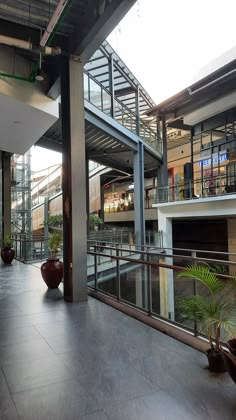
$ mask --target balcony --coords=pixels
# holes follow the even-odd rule
[[[119,420],[154,420],[158,419],[179,420],[201,419],[230,420],[235,418],[235,387],[227,375],[216,376],[205,369],[206,361],[205,355],[165,335],[95,299],[89,298],[88,303],[68,304],[63,301],[61,291],[46,291],[38,268],[14,261],[12,267],[2,266],[0,277],[0,297],[1,301],[0,318],[1,343],[0,348],[0,376],[1,390],[0,417],[9,420],[23,419],[34,420],[38,419]]]
[[[177,184],[170,184],[170,185],[157,188],[156,203],[178,202],[187,200],[206,199],[222,196],[223,197],[236,193],[236,179],[233,177],[230,178],[225,175],[204,176],[202,179],[190,180],[186,182],[181,182]]]

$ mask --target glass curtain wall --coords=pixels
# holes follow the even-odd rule
[[[201,197],[219,195],[226,193],[236,192],[236,109],[224,113],[224,122],[219,125],[212,124],[212,128],[208,130],[203,130],[207,124],[202,124],[201,131],[193,137],[193,163],[194,185],[194,194]]]

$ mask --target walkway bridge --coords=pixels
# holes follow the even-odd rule
[[[87,157],[101,164],[133,174],[133,154],[139,151],[139,144],[143,148],[145,177],[155,171],[156,176],[157,167],[162,155],[162,144],[158,129],[156,117],[152,118],[146,116],[146,111],[155,105],[153,101],[131,72],[106,40],[84,67],[84,100],[86,145]],[[41,137],[37,145],[61,152],[62,141],[61,118]]]

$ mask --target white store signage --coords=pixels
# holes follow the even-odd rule
[[[200,167],[204,166],[208,166],[212,164],[217,164],[223,162],[227,160],[227,151],[222,151],[220,154],[216,153],[211,156],[213,157],[208,156],[198,162],[198,163]]]

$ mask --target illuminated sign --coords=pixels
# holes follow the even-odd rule
[[[212,165],[210,164],[217,164],[226,161],[228,159],[227,156],[227,152],[225,151],[220,154],[215,154],[211,156],[213,157],[208,157],[198,162],[198,163],[200,167]]]

